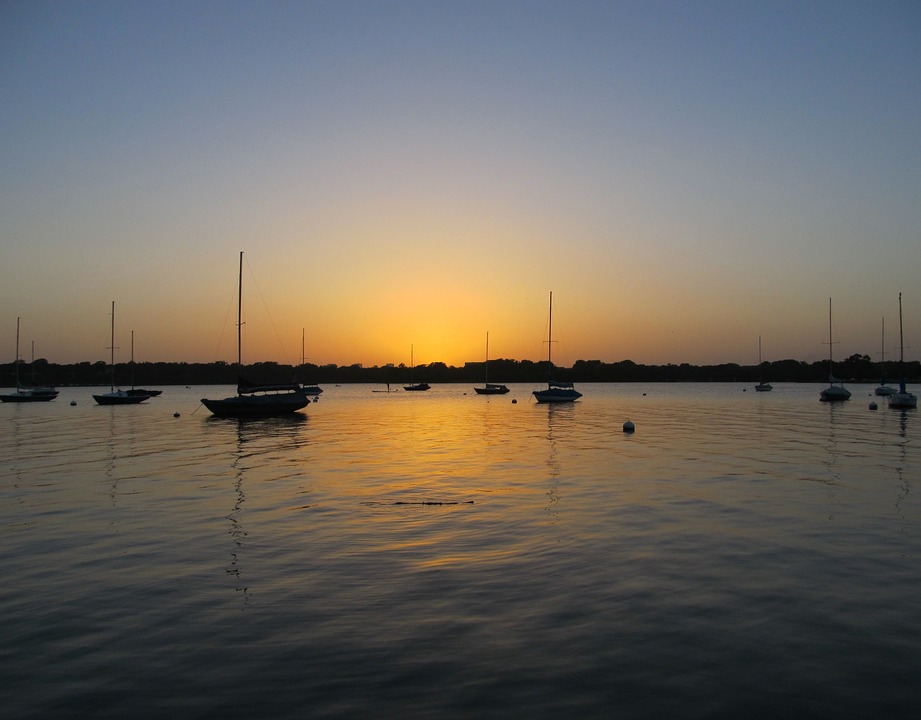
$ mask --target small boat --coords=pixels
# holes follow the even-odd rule
[[[764,381],[763,376],[763,367],[761,349],[761,338],[759,335],[759,372],[761,376],[759,383],[755,387],[756,391],[761,392],[772,391],[774,387],[769,383]]]
[[[20,352],[19,348],[20,330],[20,322],[21,318],[17,317],[16,350],[15,370],[16,388],[13,392],[0,395],[0,401],[5,402],[38,402],[54,400],[59,394],[57,389],[53,387],[22,386],[20,382],[19,370],[20,362]],[[33,344],[33,366],[34,364],[34,342]]]
[[[304,393],[309,396],[319,396],[323,391],[316,383],[303,383],[301,387]],[[304,350],[305,346],[304,341],[305,331],[302,327],[302,344],[301,367],[302,369],[305,365],[305,355]]]
[[[110,392],[106,393],[93,395],[94,400],[100,405],[121,405],[138,404],[147,400],[150,396],[146,393],[142,394],[135,393],[115,388],[114,338],[115,316],[115,302],[112,300],[110,351],[110,359],[111,379]]]
[[[896,391],[896,389],[888,385],[884,374],[885,362],[885,321],[883,317],[882,321],[881,342],[881,360],[880,364],[881,374],[881,384],[875,388],[874,393],[877,396],[892,396]]]
[[[538,403],[572,402],[583,396],[582,394],[575,390],[572,382],[563,382],[552,380],[552,368],[553,368],[551,356],[552,340],[552,290],[550,293],[550,309],[548,335],[548,372],[550,376],[548,379],[548,386],[546,390],[533,391],[532,393]]]
[[[213,415],[227,417],[267,417],[283,415],[297,411],[307,406],[311,402],[300,383],[269,385],[253,385],[238,374],[237,395],[222,399],[201,399],[202,403]],[[239,256],[238,302],[237,342],[238,354],[238,373],[242,368],[242,285],[243,251]]]
[[[386,389],[372,389],[372,392],[377,393],[387,393],[398,392],[398,389],[391,389],[389,381],[388,383],[383,383],[386,385]]]
[[[486,337],[486,359],[484,364],[485,370],[484,387],[475,387],[475,392],[480,395],[490,395],[505,394],[509,392],[509,388],[502,384],[488,383],[488,331]]]
[[[413,347],[411,344],[411,379],[410,384],[404,387],[404,391],[426,391],[430,389],[430,385],[424,382],[418,383],[413,383],[414,367]]]
[[[832,331],[831,298],[829,298],[829,381],[830,386],[820,392],[820,401],[829,402],[837,402],[850,400],[851,392],[846,389],[843,385],[843,381],[837,379],[833,377],[832,336]]]
[[[913,409],[917,407],[917,397],[912,393],[907,390],[906,385],[903,366],[904,360],[904,344],[902,322],[902,313],[901,292],[899,298],[900,349],[900,354],[899,367],[900,373],[899,390],[890,396],[888,402],[890,408],[901,409]]]
[[[132,387],[128,390],[126,392],[131,395],[145,395],[148,397],[156,397],[162,394],[162,390],[156,389],[135,388],[133,380],[134,374],[134,330],[131,333],[131,365]]]

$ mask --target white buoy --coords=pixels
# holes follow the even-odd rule
[[[877,410],[878,408],[877,403],[875,402],[870,402],[869,405],[869,409],[872,410]]]
[[[624,433],[633,433],[635,430],[635,424],[629,420],[624,423],[623,428]]]

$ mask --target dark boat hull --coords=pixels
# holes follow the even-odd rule
[[[535,391],[532,393],[538,403],[549,403],[572,402],[582,397],[582,394],[572,389],[562,389],[553,388],[545,390]]]
[[[288,393],[284,394],[252,396],[242,395],[218,400],[204,399],[200,400],[213,415],[226,417],[268,417],[293,413],[305,407],[310,403],[310,399],[302,393]]]
[[[126,392],[114,392],[98,395],[93,395],[94,400],[100,405],[124,405],[139,404],[149,399],[149,395],[130,394]]]
[[[4,395],[0,395],[0,401],[5,402],[45,402],[53,400],[58,396],[58,391],[50,391],[32,392],[27,391],[23,392],[16,392]]]
[[[411,385],[407,386],[403,386],[405,391],[426,391],[430,389],[430,386],[426,383],[419,383]]]
[[[488,385],[484,388],[476,387],[474,388],[476,393],[482,395],[494,395],[505,394],[509,392],[509,388],[503,385]]]

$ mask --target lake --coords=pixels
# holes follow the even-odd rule
[[[327,386],[319,401],[293,417],[244,421],[212,418],[197,400],[231,394],[229,387],[165,388],[163,395],[138,406],[97,407],[88,388],[64,388],[55,402],[0,406],[0,708],[10,718],[720,718],[915,718],[921,665],[921,524],[919,418],[916,411],[870,410],[872,386],[851,385],[852,401],[834,406],[818,402],[819,385],[778,385],[768,394],[740,384],[580,384],[584,399],[572,405],[536,405],[529,385],[514,385],[507,396],[476,396],[471,385],[436,385],[427,393],[381,393],[372,385]],[[628,418],[637,432],[622,432]]]

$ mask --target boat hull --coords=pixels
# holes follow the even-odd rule
[[[482,388],[478,387],[473,388],[478,395],[497,395],[509,393],[509,388],[504,385],[488,385]]]
[[[200,400],[213,415],[226,417],[268,417],[292,413],[302,409],[310,403],[310,399],[302,393],[253,396],[241,395],[223,399],[204,399]]]
[[[582,397],[582,394],[572,389],[558,389],[552,388],[547,390],[533,391],[533,394],[538,403],[549,403],[572,402]]]
[[[759,392],[763,392],[772,391],[773,387],[768,383],[760,383],[755,386],[755,390]]]
[[[0,395],[0,401],[5,402],[45,402],[53,400],[58,396],[58,391],[49,389],[20,389],[12,393]]]
[[[404,386],[404,391],[426,391],[430,389],[430,386],[426,383],[419,383],[411,385]]]
[[[94,400],[100,405],[124,405],[139,404],[147,400],[150,396],[146,394],[130,394],[124,391],[116,391],[97,395],[93,395]]]
[[[820,392],[820,401],[827,402],[837,402],[848,401],[851,397],[851,393],[846,388],[837,386],[831,386]]]
[[[901,385],[899,391],[890,396],[888,402],[888,407],[896,409],[912,409],[917,408],[917,397],[906,389],[903,383]]]
[[[897,392],[895,388],[883,385],[882,385],[875,388],[874,393],[877,396],[892,396]]]

